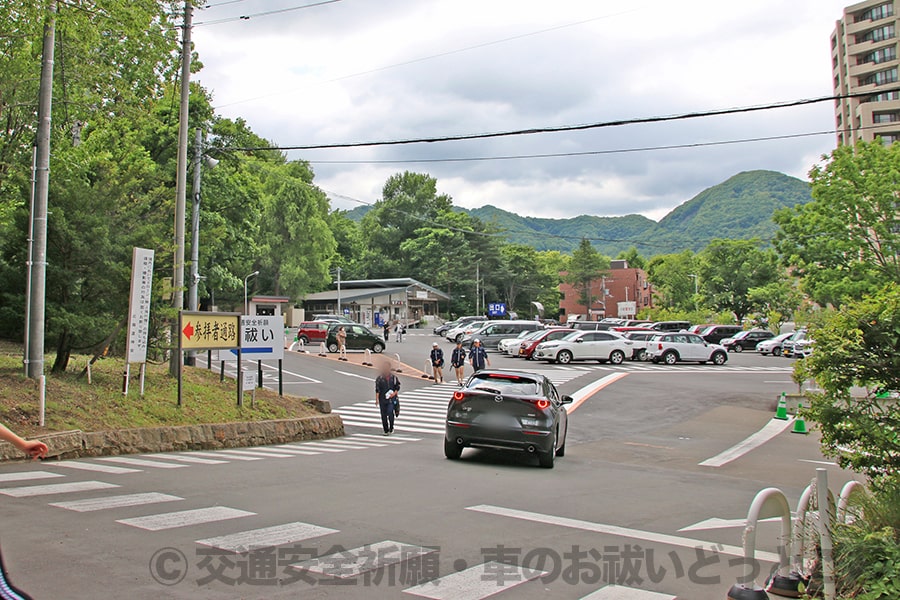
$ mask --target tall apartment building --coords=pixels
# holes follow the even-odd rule
[[[900,141],[900,86],[898,50],[898,35],[900,31],[900,0],[868,0],[847,7],[831,38],[834,92],[836,96],[860,93],[867,93],[861,97],[843,99],[835,101],[835,114],[839,145],[852,144],[860,140],[870,141],[880,136],[885,143]]]

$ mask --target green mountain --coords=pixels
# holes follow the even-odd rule
[[[602,253],[613,256],[633,245],[646,255],[674,252],[686,249],[700,250],[715,238],[745,239],[755,237],[768,241],[774,234],[776,229],[771,216],[779,209],[809,202],[811,198],[809,183],[778,172],[758,170],[740,173],[717,185],[709,188],[675,208],[658,223],[639,215],[612,217],[585,215],[564,219],[525,217],[490,205],[474,209],[460,209],[504,231],[511,242],[530,245],[540,250],[572,251],[582,237],[590,238]],[[346,213],[351,219],[360,220],[371,208],[367,206],[360,206]]]

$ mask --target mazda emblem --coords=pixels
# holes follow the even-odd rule
[[[497,395],[494,399],[495,402],[499,403],[503,401],[503,396],[501,395]]]

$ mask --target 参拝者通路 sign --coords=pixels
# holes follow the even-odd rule
[[[184,349],[197,350],[238,348],[241,344],[240,337],[240,315],[236,313],[192,312],[182,312],[180,318],[180,347]]]

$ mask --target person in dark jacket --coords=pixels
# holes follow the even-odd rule
[[[443,383],[443,375],[444,355],[437,342],[435,342],[430,353],[430,361],[432,366],[434,379],[435,384]]]
[[[392,371],[390,361],[385,360],[382,366],[380,375],[376,378],[375,385],[375,401],[380,411],[385,437],[393,433],[395,417],[399,414],[399,399],[400,381]]]
[[[473,368],[476,373],[482,370],[487,366],[490,366],[490,361],[486,351],[479,339],[474,339],[472,347],[469,356],[470,362]]]
[[[458,385],[462,386],[464,382],[464,376],[465,366],[467,358],[467,354],[465,349],[462,345],[462,341],[457,341],[456,346],[451,355],[451,365],[454,369]]]

